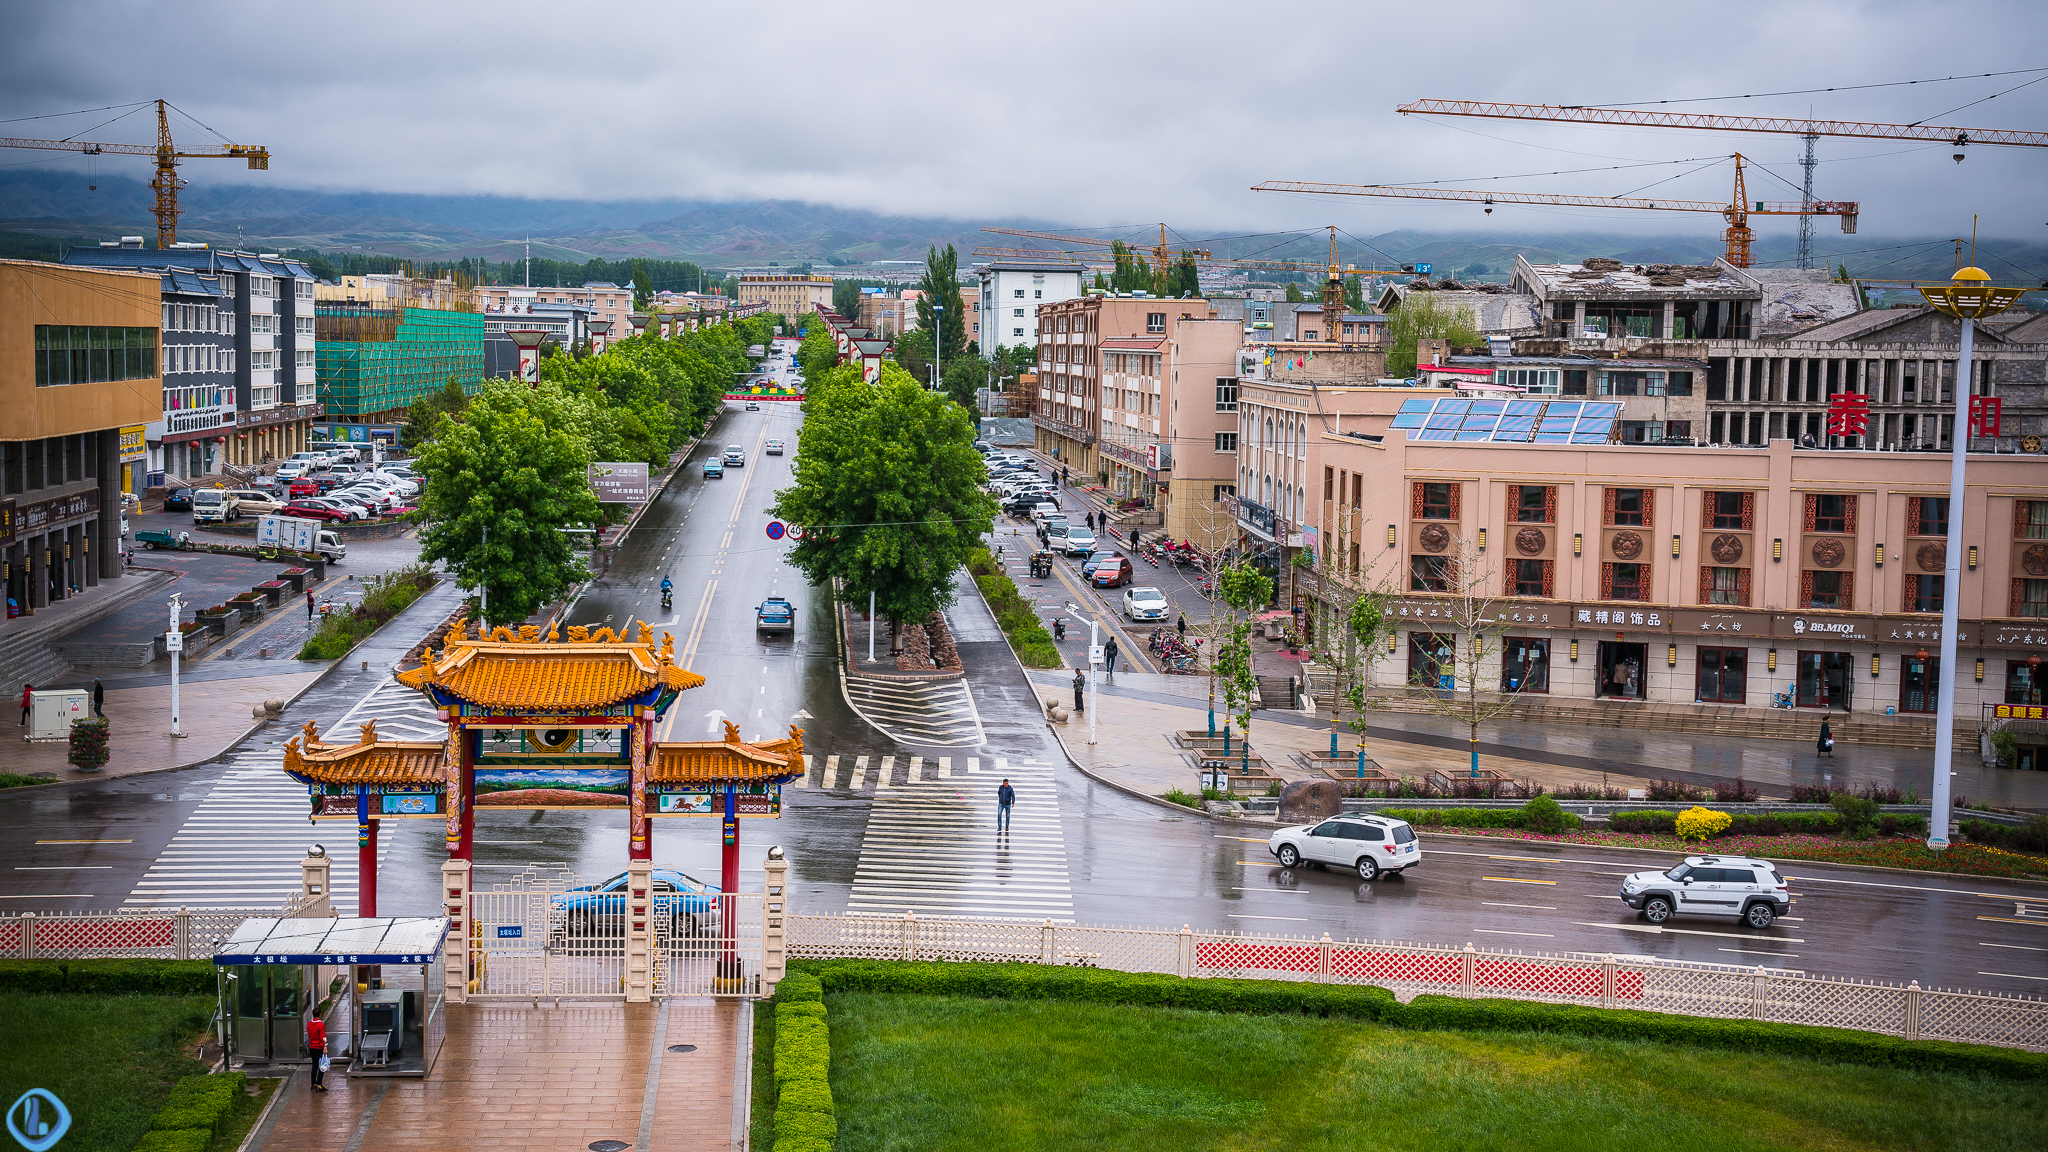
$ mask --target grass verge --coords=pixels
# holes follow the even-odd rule
[[[1706,841],[1704,850],[1782,860],[1802,860],[2018,879],[2048,879],[2048,857],[1971,843],[1955,844],[1940,854],[1930,850],[1919,839],[1895,837],[1859,841],[1811,835],[1719,836]],[[1456,834],[1544,842],[1645,848],[1684,853],[1702,852],[1703,846],[1669,834],[1592,831],[1558,834],[1543,834],[1508,828],[1458,827]]]
[[[304,643],[297,656],[299,660],[331,660],[343,656],[357,643],[374,632],[431,588],[437,579],[427,565],[415,564],[379,577],[371,577],[362,581],[364,595],[353,611],[330,615],[323,620],[318,631]]]
[[[967,567],[1021,662],[1029,667],[1044,668],[1060,667],[1061,657],[1032,603],[1022,597],[1013,581],[993,555],[985,547],[971,554]]]
[[[53,782],[57,777],[50,774],[28,775],[4,772],[0,772],[0,789],[44,784]]]
[[[101,992],[52,994],[0,991],[0,1102],[12,1102],[30,1088],[43,1087],[64,1102],[74,1122],[61,1144],[65,1152],[130,1152],[180,1078],[207,1072],[188,1049],[208,1025],[215,1002],[211,995],[124,995]]]
[[[1791,1054],[1703,1054],[1688,1044],[1575,1036],[1406,1030],[1364,1020],[877,992],[835,992],[829,997],[839,1152],[909,1147],[1000,1152],[1011,1150],[1165,1147],[1171,1149],[1453,1147],[1581,1150],[1883,1147],[2017,1149],[2048,1146],[2048,1089],[1970,1073],[1862,1066]]]

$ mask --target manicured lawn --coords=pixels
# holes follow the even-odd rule
[[[1250,1149],[1658,1149],[2037,1149],[2048,1146],[2048,1086],[1643,1043],[1510,1035],[1412,1032],[1347,1021],[1157,1009],[886,994],[828,995],[839,1152],[887,1150]]]
[[[1462,827],[1443,830],[1463,836],[1482,836],[1519,840],[1662,849],[1681,855],[1704,852],[1736,854],[1780,860],[1808,860],[1993,877],[2048,879],[2048,857],[1962,842],[1940,853],[1930,851],[1920,838],[1892,837],[1860,841],[1809,835],[1713,837],[1704,843],[1689,843],[1672,834],[1589,831],[1551,835],[1512,829]],[[1434,830],[1422,829],[1425,841]]]
[[[207,1072],[207,1067],[184,1052],[207,1027],[214,1005],[211,997],[181,997],[0,993],[0,1107],[10,1104],[29,1088],[44,1087],[62,1100],[73,1118],[72,1128],[58,1146],[63,1152],[129,1152],[179,1077]]]

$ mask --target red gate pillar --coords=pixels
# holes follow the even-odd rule
[[[736,786],[728,783],[724,788],[724,811],[722,821],[722,842],[719,921],[720,953],[715,976],[714,988],[719,991],[735,992],[743,990],[743,975],[737,954],[739,865],[739,826],[736,805]]]
[[[446,847],[450,859],[473,861],[474,808],[474,758],[468,731],[452,720],[449,724],[449,742],[452,752],[447,756],[448,776],[445,785],[445,799],[447,807],[446,834]]]
[[[371,816],[372,795],[362,786],[358,786],[358,830],[359,878],[358,917],[376,917],[377,843],[378,821]]]

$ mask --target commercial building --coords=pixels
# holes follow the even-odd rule
[[[234,300],[222,278],[175,268],[161,273],[162,417],[144,429],[145,457],[124,466],[123,491],[138,492],[162,484],[162,476],[190,479],[218,472],[229,435],[235,433],[237,380],[235,343],[237,322]],[[132,475],[139,463],[144,476]]]
[[[124,455],[143,428],[162,417],[163,379],[159,364],[163,294],[160,274],[0,259],[0,410],[7,414],[0,422],[0,579],[10,606],[25,614],[122,575],[119,532]]]
[[[218,281],[220,306],[229,308],[234,415],[232,427],[222,423],[213,450],[201,449],[197,456],[210,474],[224,464],[246,467],[285,457],[303,448],[310,425],[322,415],[315,391],[314,276],[304,264],[269,253],[258,254],[213,250],[202,244],[180,244],[168,249],[145,249],[139,236],[93,248],[73,248],[63,258],[66,265],[162,272],[176,269]],[[164,443],[166,461],[175,458],[177,440]]]
[[[344,278],[340,283],[319,285],[317,292],[318,377],[321,396],[332,423],[367,424],[394,421],[417,399],[442,390],[451,378],[469,387],[483,377],[485,316],[476,310],[472,291],[450,279],[369,276]]]
[[[736,299],[738,303],[765,302],[768,310],[798,323],[805,314],[832,307],[832,281],[831,277],[805,274],[781,275],[763,275],[751,274],[738,277]]]
[[[633,291],[610,282],[585,282],[577,287],[476,286],[471,290],[477,311],[490,315],[518,314],[524,309],[539,305],[581,308],[591,319],[613,321],[615,333],[622,329],[633,310]],[[722,298],[715,298],[722,305]]]
[[[978,280],[977,298],[983,306],[975,335],[983,358],[993,358],[1000,347],[1038,344],[1040,307],[1081,296],[1084,267],[1078,263],[1052,262],[999,261],[975,267]]]

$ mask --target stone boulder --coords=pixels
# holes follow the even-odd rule
[[[1278,812],[1279,824],[1292,825],[1315,823],[1338,814],[1342,811],[1342,798],[1340,786],[1332,780],[1303,780],[1285,784],[1280,792]]]

